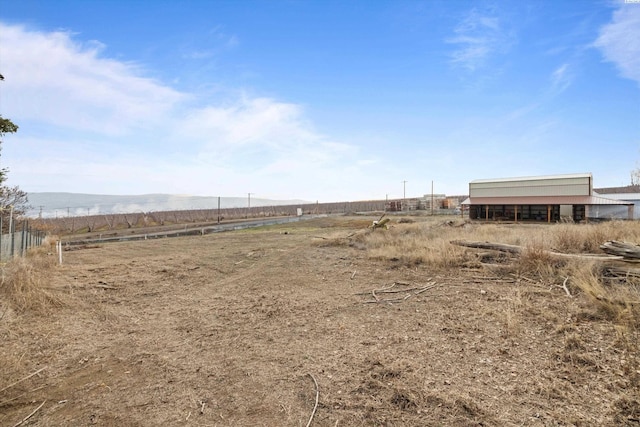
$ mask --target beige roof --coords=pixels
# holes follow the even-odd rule
[[[575,173],[573,174],[561,174],[555,175],[533,176],[515,177],[505,178],[483,179],[477,179],[470,182],[472,183],[478,183],[501,182],[523,181],[540,180],[562,179],[571,178],[592,178],[592,173]]]
[[[514,197],[477,197],[469,198],[462,202],[463,205],[628,205],[633,205],[634,203],[625,201],[617,200],[596,196],[516,196]]]

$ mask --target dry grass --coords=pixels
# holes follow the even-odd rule
[[[52,313],[56,309],[63,305],[61,297],[50,289],[49,277],[55,266],[56,258],[48,254],[48,244],[29,251],[26,257],[19,257],[12,259],[0,267],[0,336],[5,339],[15,336],[28,337],[33,335],[34,331],[24,326],[21,321],[22,316],[31,316],[42,317]],[[31,360],[30,354],[20,349],[15,345],[6,344],[0,352],[0,386],[2,390],[0,394],[0,407],[10,406],[15,401],[25,396],[36,387],[38,377],[29,375],[36,370]]]
[[[389,230],[380,230],[366,235],[366,245],[370,257],[377,259],[392,259],[410,265],[425,264],[434,269],[439,270],[463,266],[468,259],[463,248],[454,246],[449,243],[457,235],[465,233],[463,229],[456,227],[432,222],[408,223],[399,223]]]
[[[640,281],[629,278],[618,284],[607,283],[601,267],[591,261],[558,259],[550,255],[549,251],[569,253],[602,253],[599,246],[607,240],[618,240],[634,242],[640,242],[640,222],[614,221],[596,224],[517,224],[490,224],[455,222],[430,219],[408,224],[396,221],[391,229],[358,236],[371,258],[399,261],[407,265],[425,264],[436,270],[457,269],[473,265],[473,261],[479,259],[478,252],[451,244],[451,240],[466,239],[518,245],[524,248],[521,256],[507,259],[509,263],[499,269],[502,274],[528,278],[552,285],[561,285],[567,277],[570,287],[586,294],[590,300],[607,318],[620,324],[638,326],[640,317],[637,313],[640,299]],[[494,260],[501,258],[497,252]],[[500,262],[504,263],[504,254]]]
[[[637,222],[621,221],[611,221],[595,224],[585,224],[581,225],[571,224],[560,224],[553,226],[553,233],[550,243],[550,247],[561,252],[572,253],[601,253],[599,246],[606,241],[611,240],[624,240],[640,242],[640,228]]]
[[[639,222],[613,221],[599,224],[556,224],[550,225],[476,224],[422,222],[408,225],[397,223],[390,231],[367,234],[364,244],[371,258],[398,260],[408,265],[417,264],[428,264],[429,268],[447,271],[472,266],[488,269],[492,274],[521,278],[556,289],[564,285],[573,297],[583,294],[586,306],[583,318],[610,321],[616,332],[613,344],[626,354],[626,364],[625,373],[632,384],[640,385],[640,279],[631,277],[608,280],[603,265],[586,260],[570,260],[553,257],[548,251],[578,254],[583,253],[602,253],[599,246],[609,240],[640,242],[640,226]],[[517,289],[506,297],[507,306],[502,314],[504,333],[506,337],[517,335],[522,328],[524,311],[537,311],[535,306],[529,304]],[[487,260],[487,254],[453,245],[448,242],[458,239],[467,239],[517,245],[525,248],[520,256],[514,257],[496,253],[495,258]],[[565,350],[562,359],[573,364],[592,365],[596,362],[583,354],[584,346],[580,335],[572,332],[565,336]],[[548,313],[546,317],[555,318],[555,313]],[[472,261],[475,256],[478,260],[474,266]]]
[[[26,257],[18,257],[11,260],[1,267],[0,288],[0,306],[6,311],[10,310],[17,313],[32,310],[39,312],[45,312],[53,306],[58,306],[62,303],[59,297],[48,291],[47,273],[55,266],[56,258],[47,254],[47,246],[42,247],[30,250]]]
[[[420,218],[414,222],[408,222],[401,219],[394,219],[389,230],[363,231],[353,235],[345,235],[338,232],[317,244],[339,246],[346,245],[366,250],[370,258],[380,260],[390,260],[406,266],[422,265],[436,271],[487,266],[493,264],[493,273],[501,275],[515,275],[554,285],[562,284],[567,277],[573,277],[569,284],[581,290],[584,286],[578,284],[583,276],[581,271],[590,269],[588,261],[573,262],[551,256],[548,252],[552,251],[575,254],[586,253],[602,254],[599,246],[607,240],[618,240],[634,242],[640,242],[640,224],[636,222],[614,221],[596,224],[487,224],[457,221],[444,221],[438,218]],[[451,240],[462,240],[466,239],[523,246],[523,253],[518,257],[496,252],[482,253],[451,244]],[[601,287],[605,286],[601,272],[596,272],[595,280]],[[636,298],[637,290],[615,298]],[[589,294],[593,294],[588,285],[583,291]],[[630,277],[626,284],[634,282]]]

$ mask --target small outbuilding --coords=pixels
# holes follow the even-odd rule
[[[470,219],[487,220],[532,221],[548,222],[564,220],[585,221],[592,217],[591,212],[594,207],[605,206],[627,207],[627,219],[634,219],[634,203],[603,197],[593,192],[593,179],[591,173],[573,174],[475,180],[469,183],[469,198],[462,202],[463,207],[468,210]]]

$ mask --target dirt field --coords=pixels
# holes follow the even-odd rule
[[[44,314],[28,311],[21,314],[5,308],[0,323],[0,373],[0,425],[14,426],[43,404],[23,425],[52,426],[172,426],[473,426],[640,425],[640,401],[630,347],[621,343],[620,331],[579,294],[570,298],[562,288],[480,269],[434,272],[427,264],[407,265],[394,260],[372,260],[361,245],[336,245],[330,237],[363,229],[371,220],[342,218],[316,220],[283,226],[203,236],[108,244],[64,253],[64,266],[51,269],[50,286],[65,304]]]

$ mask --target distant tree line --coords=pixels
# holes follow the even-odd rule
[[[370,201],[320,203],[274,206],[259,206],[248,208],[201,209],[147,212],[105,214],[81,216],[73,216],[32,220],[41,229],[46,229],[51,233],[63,235],[76,233],[97,232],[106,233],[138,228],[164,226],[182,226],[186,224],[216,224],[219,218],[222,222],[271,217],[296,216],[300,208],[304,215],[317,214],[345,214],[361,212],[380,212],[385,210],[385,200]]]

